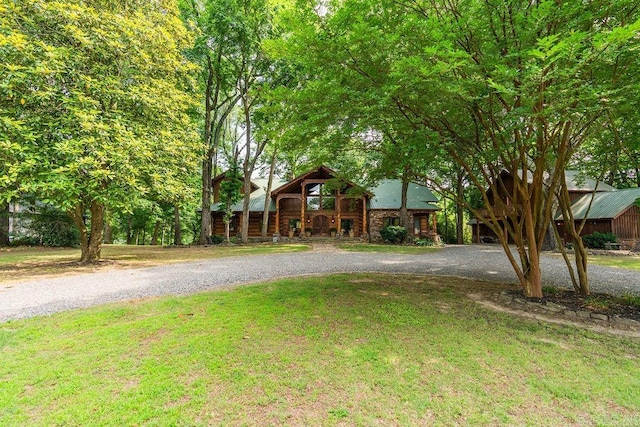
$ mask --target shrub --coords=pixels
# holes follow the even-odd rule
[[[431,239],[425,238],[419,238],[414,241],[414,243],[415,245],[420,246],[434,246],[435,244]]]
[[[582,239],[585,245],[590,248],[595,249],[604,249],[606,243],[616,243],[616,236],[612,233],[605,233],[595,232],[592,234],[583,236]]]
[[[222,236],[216,235],[212,235],[210,238],[210,243],[214,245],[222,244],[225,240],[226,239]]]
[[[61,210],[49,205],[43,205],[38,207],[36,213],[30,212],[20,214],[28,220],[27,226],[26,235],[19,235],[14,238],[12,244],[14,246],[25,245],[34,246],[38,245],[56,247],[74,247],[78,245],[80,241],[80,235],[78,229],[70,218]]]
[[[407,236],[408,232],[404,227],[400,226],[388,226],[381,229],[380,233],[383,240],[394,244],[403,242]]]
[[[38,246],[40,245],[40,241],[38,237],[32,236],[25,236],[21,235],[12,239],[11,242],[9,246],[15,247],[24,246]]]

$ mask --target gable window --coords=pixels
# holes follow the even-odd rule
[[[331,191],[326,188],[324,184],[320,183],[321,184],[309,184],[306,188],[306,210],[310,211],[323,210],[335,210],[335,197]]]

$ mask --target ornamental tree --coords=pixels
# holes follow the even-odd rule
[[[553,215],[557,197],[565,185],[562,173],[581,147],[602,126],[605,115],[612,105],[623,103],[631,82],[616,78],[618,67],[636,63],[640,24],[637,5],[631,1],[586,2],[465,0],[443,1],[350,0],[331,3],[326,14],[312,14],[315,3],[304,12],[290,12],[298,19],[291,19],[292,35],[287,39],[285,53],[302,65],[309,74],[306,90],[311,94],[325,92],[335,108],[320,111],[328,128],[354,122],[361,128],[369,126],[381,133],[390,128],[404,136],[394,139],[421,149],[424,156],[444,155],[453,161],[482,196],[486,211],[472,209],[497,235],[527,297],[542,297],[541,246]],[[581,291],[589,293],[585,275],[581,275]],[[506,172],[513,182],[507,186],[502,178]],[[509,247],[510,240],[516,242],[516,253]],[[300,95],[301,105],[312,98]]]
[[[82,262],[94,262],[100,258],[105,209],[126,210],[133,195],[143,195],[152,191],[177,200],[185,189],[184,183],[196,160],[196,141],[187,112],[192,105],[190,94],[192,65],[181,56],[181,50],[191,44],[191,38],[178,17],[176,4],[173,0],[145,1],[64,0],[45,2],[26,0],[19,2],[3,1],[0,5],[0,55],[4,58],[0,67],[0,152],[5,160],[0,167],[0,190],[4,200],[27,193],[66,211],[81,232]]]

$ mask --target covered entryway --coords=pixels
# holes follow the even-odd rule
[[[313,218],[313,235],[329,235],[328,223],[329,225],[329,218],[324,215],[318,215]]]

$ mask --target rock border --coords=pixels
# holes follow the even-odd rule
[[[640,322],[635,320],[617,316],[610,316],[605,314],[588,311],[571,309],[565,306],[547,301],[535,301],[526,299],[512,294],[507,290],[500,292],[498,297],[498,301],[509,306],[515,306],[521,309],[554,315],[560,315],[572,320],[579,320],[588,321],[600,324],[607,324],[612,327],[628,329],[635,331],[640,331]]]

